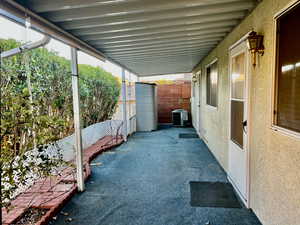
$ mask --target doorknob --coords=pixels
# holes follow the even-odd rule
[[[247,127],[247,120],[246,120],[242,122],[243,130],[246,134],[247,132],[247,130],[246,132],[245,127]]]

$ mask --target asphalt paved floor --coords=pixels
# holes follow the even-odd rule
[[[197,138],[191,139],[178,138],[180,133],[195,133],[194,128],[166,128],[152,132],[138,132],[128,138],[128,142],[99,156],[93,161],[92,174],[86,185],[86,191],[75,195],[63,209],[69,216],[59,214],[52,224],[61,225],[65,224],[90,225],[204,225],[209,221],[211,225],[261,225],[252,211],[245,208],[203,208],[190,206],[190,181],[213,181],[228,182],[225,173],[212,155],[203,141]],[[65,221],[70,217],[72,221]]]

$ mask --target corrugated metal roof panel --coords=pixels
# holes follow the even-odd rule
[[[55,24],[103,53],[108,57],[134,71],[140,76],[169,73],[190,72],[198,62],[226,36],[239,22],[250,11],[255,7],[257,0],[133,0],[54,0],[50,1],[38,0],[18,0],[18,3],[28,8],[47,20]]]

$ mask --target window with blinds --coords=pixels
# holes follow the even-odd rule
[[[206,101],[207,105],[214,106],[212,107],[217,107],[217,100],[218,90],[217,92],[218,84],[218,75],[217,66],[217,62],[214,62],[206,68]]]
[[[299,4],[279,17],[277,20],[277,42],[276,55],[277,59],[276,66],[276,85],[275,108],[274,112],[276,125],[293,131],[300,132],[300,28],[300,21],[299,17],[300,13],[300,4]]]

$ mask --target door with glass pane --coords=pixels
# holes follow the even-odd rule
[[[248,185],[248,165],[247,132],[249,123],[247,119],[247,104],[248,86],[247,82],[248,74],[248,50],[245,42],[242,43],[230,50],[230,116],[229,149],[229,178],[242,199],[247,203]]]

